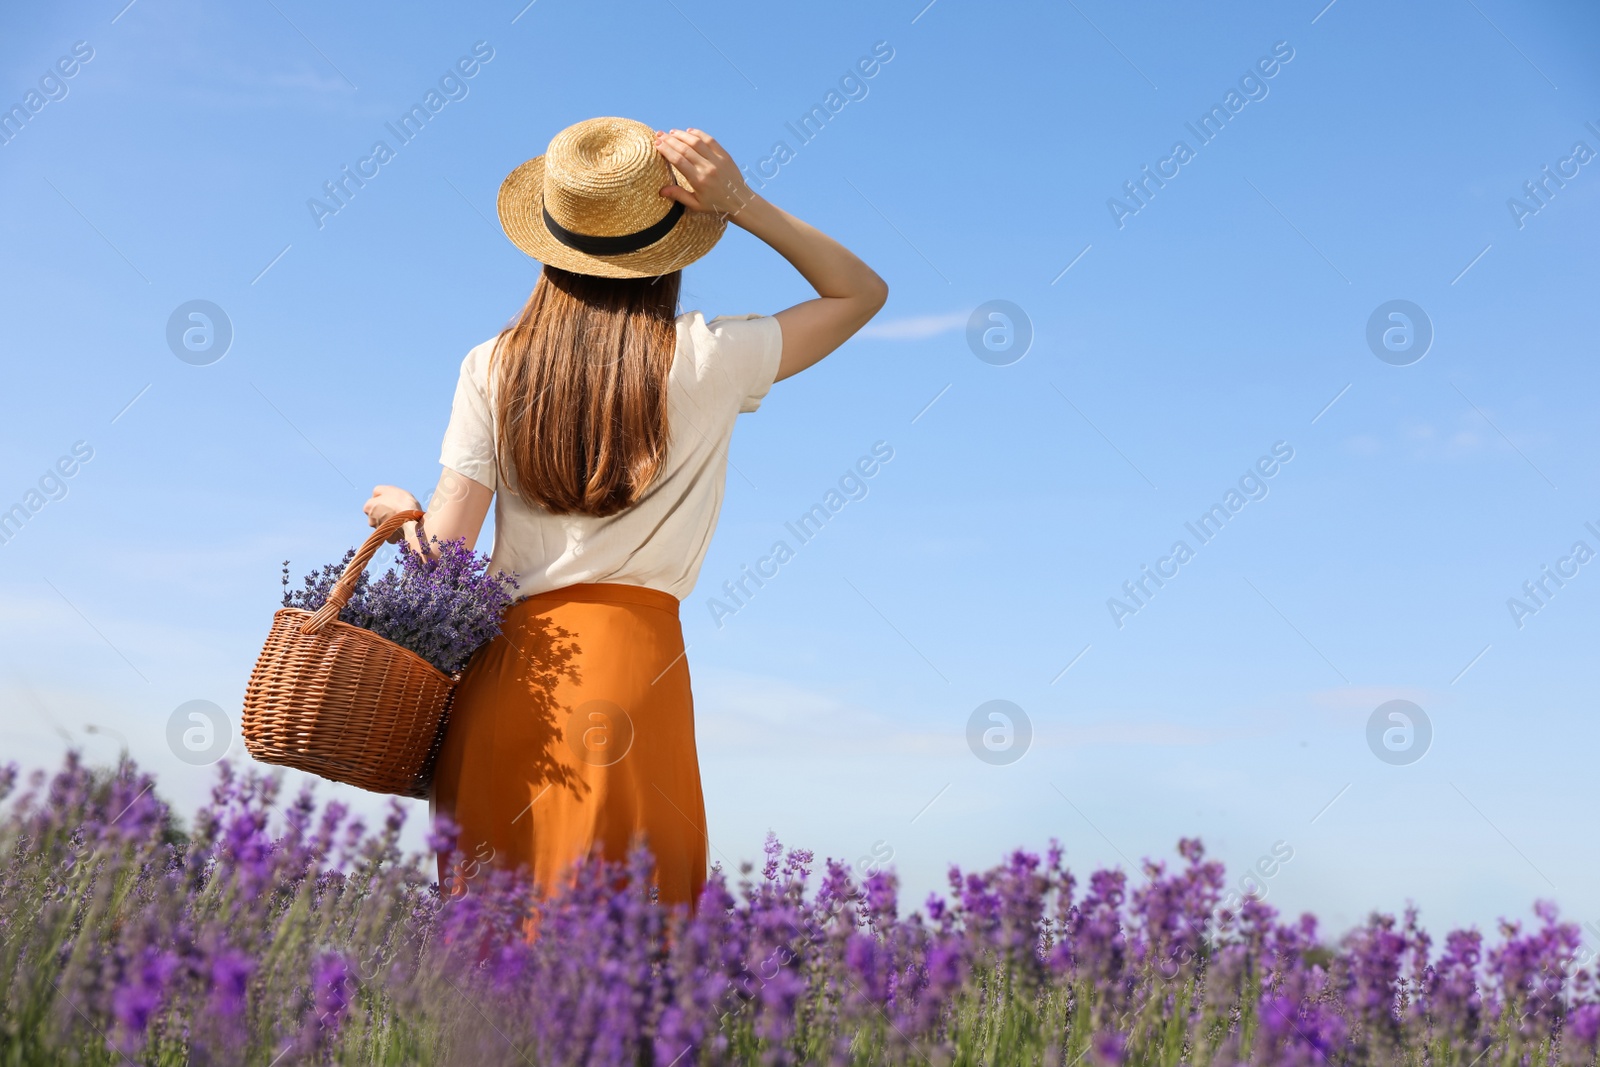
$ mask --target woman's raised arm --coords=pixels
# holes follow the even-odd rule
[[[702,130],[690,129],[661,132],[657,136],[657,149],[694,184],[695,193],[673,184],[660,193],[692,210],[722,213],[784,256],[817,292],[818,296],[776,314],[784,342],[777,379],[784,379],[820,361],[863,327],[887,301],[888,285],[865,263],[838,242],[753,193],[727,151]]]

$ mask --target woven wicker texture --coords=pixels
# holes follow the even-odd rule
[[[425,798],[455,682],[420,657],[372,632],[337,620],[337,615],[352,594],[358,578],[380,546],[405,523],[422,517],[422,511],[401,512],[379,526],[363,545],[317,613],[289,608],[278,611],[248,684],[242,714],[242,730],[247,750],[257,761],[291,767],[379,793]]]
[[[693,185],[655,150],[653,130],[641,122],[619,118],[594,118],[566,128],[552,140],[546,153],[519,166],[503,181],[498,198],[498,212],[504,231],[517,247],[540,261],[575,273],[618,278],[654,277],[684,267],[710,250],[725,232],[726,220],[714,214],[687,211],[666,236],[640,250],[616,255],[592,255],[567,246],[552,236],[542,217],[546,209],[562,228],[592,237],[616,237],[639,232],[662,220],[675,205],[658,194],[663,186],[675,183],[693,191]]]

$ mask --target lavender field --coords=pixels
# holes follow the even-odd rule
[[[592,864],[567,892],[533,912],[516,884],[467,860],[441,893],[432,857],[399,853],[400,813],[373,829],[307,794],[284,798],[274,780],[221,767],[209,805],[181,820],[134,765],[95,770],[71,754],[54,776],[0,771],[0,790],[8,799],[0,836],[0,1064],[693,1064],[697,1063],[1310,1065],[1315,1064],[1543,1065],[1595,1063],[1600,1001],[1575,928],[1540,904],[1533,924],[1505,923],[1493,937],[1455,930],[1436,943],[1413,915],[1377,916],[1336,940],[1324,940],[1310,915],[1288,923],[1258,900],[1223,909],[1224,870],[1193,839],[1178,842],[1178,861],[1078,877],[1063,868],[1061,852],[1016,852],[986,872],[951,871],[949,894],[907,909],[889,872],[854,880],[848,867],[767,841],[763,868],[715,874],[693,916],[653,905],[646,891],[649,858],[640,852],[626,870]],[[448,848],[448,830],[436,827],[430,844]]]

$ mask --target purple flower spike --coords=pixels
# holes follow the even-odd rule
[[[442,542],[435,538],[426,557],[412,550],[407,542],[401,542],[395,566],[374,581],[363,573],[339,620],[367,629],[419,655],[446,675],[462,671],[477,649],[499,634],[503,613],[512,602],[517,583],[515,574],[489,571],[490,558],[466,548],[464,538]],[[288,590],[288,564],[283,571],[284,605],[314,612],[322,607],[356,550],[350,549],[340,564],[327,566],[306,576],[301,589]]]
[[[999,1063],[1170,1064],[1204,1067],[1510,1063],[1593,1067],[1600,1049],[1600,997],[1592,949],[1549,903],[1488,938],[1471,929],[1430,937],[1415,911],[1374,916],[1333,943],[1321,941],[1312,916],[1289,920],[1257,898],[1218,914],[1225,873],[1194,839],[1179,841],[1177,859],[1147,860],[1140,871],[1085,871],[1081,891],[1060,849],[1014,851],[987,869],[951,871],[948,889],[907,914],[892,870],[864,872],[769,839],[743,874],[712,871],[693,909],[659,903],[651,854],[640,844],[618,863],[593,854],[558,885],[539,887],[485,855],[478,877],[440,887],[431,854],[402,850],[404,807],[364,821],[306,791],[286,795],[278,780],[219,764],[210,800],[190,820],[176,820],[137,768],[92,769],[71,752],[56,775],[35,774],[0,813],[0,1039],[17,1062],[284,1063],[426,1063],[594,1065]],[[439,819],[426,842],[444,852],[457,845],[455,827]]]

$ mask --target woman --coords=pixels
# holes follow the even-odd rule
[[[503,634],[476,654],[459,687],[435,772],[433,806],[461,829],[457,849],[470,861],[526,870],[545,891],[560,885],[574,862],[596,850],[618,860],[641,838],[654,854],[659,900],[693,905],[706,875],[707,836],[678,603],[692,591],[716,522],[724,491],[727,446],[737,413],[755,411],[772,384],[816,364],[865,325],[887,300],[886,283],[845,247],[754,194],[725,150],[699,129],[658,132],[630,120],[603,118],[576,124],[555,137],[546,154],[515,169],[500,188],[498,215],[512,242],[545,265],[528,303],[508,329],[466,355],[440,457],[444,469],[423,523],[428,538],[477,540],[492,499],[496,507],[493,567],[518,575],[520,599],[506,613]],[[731,219],[783,255],[816,290],[817,297],[771,316],[706,319],[698,312],[676,315],[681,269],[711,249]],[[380,485],[364,508],[372,524],[418,504],[410,493]]]

